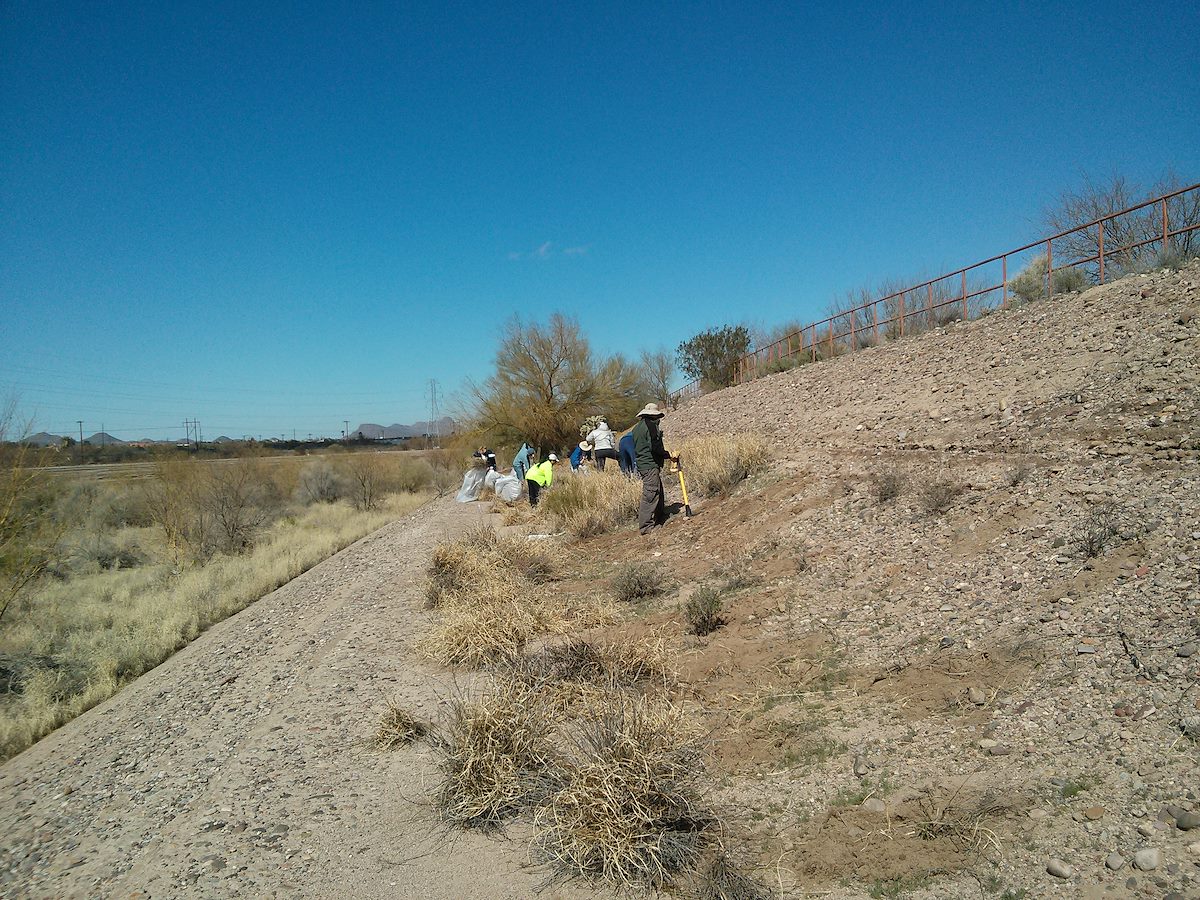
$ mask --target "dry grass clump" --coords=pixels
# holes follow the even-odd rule
[[[918,495],[922,505],[927,514],[933,515],[945,511],[959,495],[965,492],[966,488],[962,483],[952,479],[934,477],[924,482],[919,489]]]
[[[624,524],[635,522],[642,484],[610,468],[603,471],[595,470],[583,475],[577,474],[567,475],[556,481],[540,503],[539,511],[551,521],[555,527],[564,529],[580,539],[605,533]]]
[[[727,493],[747,478],[765,469],[770,459],[768,444],[761,435],[745,433],[728,436],[714,436],[706,440],[694,439],[683,441],[677,448],[682,460],[689,491],[696,496],[712,497]]]
[[[725,624],[720,614],[723,606],[721,592],[717,587],[705,585],[696,589],[685,605],[684,616],[694,634],[701,636],[708,634]]]
[[[665,649],[662,641],[595,642],[577,638],[544,647],[538,652],[507,663],[500,670],[501,678],[515,680],[527,688],[537,691],[558,709],[586,712],[589,708],[602,708],[614,694],[666,684],[670,676]]]
[[[459,538],[439,544],[433,552],[428,572],[426,591],[427,608],[439,607],[444,595],[455,592],[472,592],[510,569],[536,585],[551,580],[555,572],[553,560],[543,549],[526,540],[502,536],[488,525],[479,525],[467,531]]]
[[[916,822],[914,833],[924,840],[946,839],[961,852],[985,852],[991,849],[1000,850],[999,838],[993,830],[985,825],[988,820],[1007,812],[1007,807],[986,797],[975,803],[956,803],[958,791],[945,802],[939,803],[929,796],[921,797],[918,804],[922,817]]]
[[[584,725],[577,747],[559,763],[560,787],[548,795],[535,814],[537,854],[554,868],[557,878],[585,877],[623,889],[637,885],[660,887],[697,864],[714,820],[702,800],[701,765],[697,747],[684,727],[680,713],[668,705],[643,698],[620,697],[602,718]]]
[[[878,502],[882,504],[898,498],[903,492],[906,482],[905,475],[900,471],[893,469],[874,474],[873,480],[874,491]]]
[[[611,578],[610,585],[617,600],[628,603],[642,601],[659,596],[666,592],[666,579],[661,569],[647,564],[632,563],[624,566]]]
[[[774,891],[747,875],[724,853],[718,853],[703,873],[697,894],[698,900],[771,900],[776,896]]]
[[[550,741],[553,725],[547,706],[533,693],[509,684],[505,690],[493,692],[474,700],[456,698],[451,705],[448,720],[440,727],[432,742],[442,780],[435,804],[446,821],[457,827],[491,830],[547,795],[555,785],[552,770],[555,755]]]
[[[1003,478],[1006,485],[1011,488],[1015,488],[1032,476],[1034,473],[1034,469],[1028,462],[1022,461],[1015,466],[1007,470],[1004,474]]]
[[[376,730],[375,743],[381,750],[393,750],[412,743],[428,733],[428,725],[415,717],[411,712],[394,701],[388,700],[385,712]]]
[[[1097,557],[1118,539],[1121,533],[1120,507],[1112,501],[1106,501],[1093,506],[1084,518],[1075,528],[1070,538],[1070,544],[1077,554],[1087,559]]]

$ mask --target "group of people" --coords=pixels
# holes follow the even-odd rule
[[[615,459],[624,474],[641,479],[642,488],[638,517],[639,531],[646,535],[666,521],[666,514],[661,468],[673,456],[664,449],[660,422],[665,414],[656,403],[649,403],[637,414],[637,421],[631,430],[618,440],[606,420],[602,419],[572,451],[568,460],[573,471],[579,471],[590,458],[601,472],[609,460]],[[537,507],[541,492],[552,484],[554,467],[559,458],[552,452],[541,462],[536,462],[536,450],[524,441],[512,462],[512,474],[526,485],[531,506]],[[498,471],[495,453],[484,446],[474,453],[474,457],[481,460],[485,468]]]

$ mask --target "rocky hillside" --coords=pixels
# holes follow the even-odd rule
[[[666,567],[681,586],[679,596],[625,633],[662,628],[697,583],[726,584],[726,626],[710,638],[678,638],[687,691],[712,730],[727,801],[747,812],[741,823],[764,869],[785,895],[956,897],[1200,896],[1200,427],[1200,263],[1179,271],[1139,276],[765,378],[698,399],[666,418],[667,437],[709,437],[754,430],[770,436],[776,462],[726,499],[691,498],[697,517],[673,522],[650,543],[625,534],[592,542],[596,562],[641,555]]]

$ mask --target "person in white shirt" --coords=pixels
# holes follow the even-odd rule
[[[593,449],[593,455],[597,469],[603,471],[605,467],[606,460],[610,459],[617,460],[616,441],[614,434],[606,420],[601,419],[596,428],[589,433],[586,438],[587,443],[591,444]]]

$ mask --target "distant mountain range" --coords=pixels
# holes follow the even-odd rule
[[[392,439],[419,437],[435,433],[442,436],[448,436],[456,431],[456,423],[451,417],[443,417],[437,420],[436,428],[431,428],[429,421],[419,421],[410,425],[396,424],[386,426],[370,423],[363,423],[350,433],[351,438],[361,437],[369,440]]]

